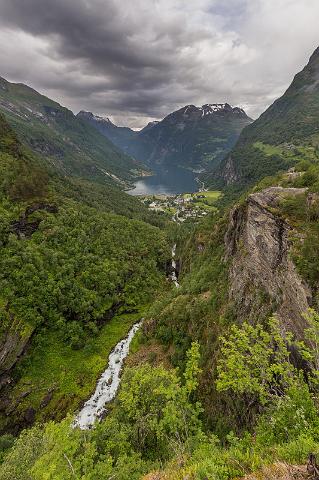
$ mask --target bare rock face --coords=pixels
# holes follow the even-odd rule
[[[33,328],[25,325],[20,325],[18,320],[14,319],[12,315],[12,323],[1,338],[0,343],[0,375],[4,374],[4,373],[9,371],[23,353],[26,347],[33,332]]]
[[[223,178],[225,181],[226,185],[231,185],[235,183],[239,180],[239,177],[234,164],[231,153],[227,158],[224,165],[222,173]]]
[[[298,339],[302,338],[304,329],[307,325],[302,315],[311,304],[312,296],[310,289],[299,275],[293,262],[289,256],[289,232],[293,229],[275,210],[282,198],[304,194],[306,189],[271,187],[260,192],[251,194],[244,205],[237,206],[231,213],[229,227],[225,237],[226,259],[231,261],[229,278],[230,286],[229,295],[239,321],[248,321],[254,323],[268,316],[272,313],[276,313],[281,322],[283,329],[292,331]]]

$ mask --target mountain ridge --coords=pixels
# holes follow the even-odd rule
[[[252,121],[241,108],[232,106],[227,103],[212,103],[197,107],[193,105],[187,105],[167,115],[161,121],[151,122],[139,131],[134,131],[126,127],[118,127],[99,116],[95,116],[92,112],[79,112],[78,116],[86,120],[107,137],[126,153],[155,169],[161,166],[181,166],[195,170],[204,169],[211,164],[218,164],[220,160],[231,148],[237,139],[242,128]]]
[[[21,83],[13,83],[1,78],[0,83],[0,109],[16,132],[22,142],[29,146],[34,152],[47,159],[48,163],[52,165],[66,175],[72,175],[111,184],[116,184],[122,187],[129,186],[143,169],[142,165],[125,154],[94,128],[75,116],[72,111],[43,95],[32,88]]]
[[[290,93],[242,135],[239,145],[231,152],[233,182],[238,182],[242,195],[239,201],[230,202],[194,224],[167,222],[164,213],[152,218],[162,229],[146,224],[146,206],[120,191],[95,183],[82,200],[81,189],[75,184],[77,195],[72,195],[70,179],[61,178],[59,193],[51,176],[43,191],[30,191],[25,172],[36,174],[30,185],[38,184],[37,157],[28,159],[0,114],[0,227],[0,310],[2,322],[0,348],[8,333],[20,334],[24,357],[13,348],[15,366],[4,365],[4,375],[0,377],[0,433],[0,480],[81,479],[116,478],[120,480],[190,479],[299,478],[315,478],[318,469],[314,453],[319,451],[318,375],[319,355],[319,165],[316,148],[316,70],[314,65],[297,78]],[[81,432],[66,414],[74,415],[85,399],[90,397],[110,350],[138,319],[144,321],[133,343],[115,401],[94,428]],[[206,120],[226,115],[224,106],[186,106],[166,121],[184,134],[189,116]],[[56,202],[56,208],[34,210],[40,198]],[[142,139],[155,130],[154,145],[162,127],[157,124],[143,130]],[[166,276],[174,265],[178,271],[178,289]],[[17,434],[24,427],[28,427],[17,440],[7,433]],[[118,210],[119,203],[134,206]],[[27,223],[31,230],[18,231]],[[291,163],[293,170],[282,172]],[[104,203],[116,195],[111,205]]]
[[[224,184],[244,187],[251,185],[266,175],[272,175],[281,170],[285,170],[295,164],[294,157],[298,158],[305,154],[304,147],[313,149],[313,154],[317,156],[319,140],[319,49],[318,47],[311,56],[308,62],[302,70],[295,75],[290,85],[281,97],[276,100],[261,116],[250,125],[244,128],[236,144],[230,153],[223,160],[219,169],[215,170],[209,179],[214,184],[214,176],[221,179]]]

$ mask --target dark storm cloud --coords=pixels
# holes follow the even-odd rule
[[[77,68],[71,85],[65,83],[65,74],[60,77],[50,76],[42,83],[45,88],[63,90],[72,98],[85,96],[98,98],[100,103],[93,99],[91,105],[101,107],[101,103],[113,110],[125,108],[149,115],[156,115],[163,103],[162,92],[168,84],[173,85],[177,77],[187,68],[189,81],[193,81],[191,60],[184,59],[180,56],[181,50],[190,42],[197,42],[201,39],[211,38],[211,33],[204,29],[192,31],[185,30],[184,19],[178,15],[161,23],[152,17],[152,13],[149,9],[136,16],[133,9],[119,8],[119,4],[110,0],[93,0],[89,2],[82,0],[58,0],[51,2],[40,0],[11,0],[0,2],[0,20],[2,27],[13,29],[18,28],[34,36],[49,39],[52,55],[61,61],[61,70],[63,70],[63,61],[71,60],[80,62],[79,69],[83,75],[77,76]],[[92,81],[87,76],[99,76],[100,80]]]
[[[134,0],[123,2],[112,0],[0,0],[0,62],[3,70],[0,75],[8,76],[9,80],[26,82],[75,110],[83,108],[112,116],[117,121],[141,127],[148,119],[161,117],[183,104],[228,101],[247,107],[252,115],[257,114],[284,90],[296,68],[302,65],[316,43],[317,26],[315,19],[319,11],[318,0],[308,0],[306,7],[297,0],[230,0],[226,3],[222,0]],[[302,22],[307,23],[307,29],[299,27]]]
[[[134,42],[134,25],[122,19],[119,11],[111,0],[102,1],[96,0],[89,2],[82,0],[56,0],[52,1],[34,0],[11,0],[2,2],[0,8],[0,22],[5,26],[18,27],[27,32],[39,36],[50,36],[55,52],[66,58],[85,59],[94,70],[115,70],[119,68],[127,72],[131,70],[141,70],[146,67],[151,68],[160,68],[165,66],[165,62],[159,56],[155,56],[146,44],[144,49],[136,49]]]

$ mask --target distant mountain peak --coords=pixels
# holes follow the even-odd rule
[[[8,122],[16,128],[19,139],[51,165],[64,175],[79,177],[114,185],[129,186],[136,176],[137,162],[125,155],[104,136],[75,116],[71,111],[26,85],[9,82],[4,79],[0,78],[0,110],[5,116]],[[100,120],[99,125],[109,125],[108,120]],[[94,114],[88,112],[82,112],[87,117]]]
[[[239,107],[234,107],[227,103],[215,103],[213,104],[208,104],[202,105],[202,106],[198,108],[203,112],[203,116],[206,115],[212,114],[218,112],[231,112],[237,114],[242,114],[246,115],[245,111]]]
[[[152,121],[150,122],[144,127],[139,131],[142,132],[146,132],[144,131],[148,130],[153,127],[159,123],[161,122],[158,121]]]
[[[227,103],[211,103],[205,104],[201,106],[196,106],[192,104],[186,105],[176,112],[173,112],[173,114],[179,112],[186,116],[190,115],[194,113],[203,117],[216,114],[233,114],[242,116],[247,118],[247,115],[243,109],[239,107],[234,107],[230,105],[231,104]]]
[[[310,58],[309,63],[314,60],[317,59],[319,59],[319,45],[312,54]]]
[[[76,115],[80,118],[85,118],[88,120],[94,120],[98,122],[112,124],[110,125],[114,125],[112,121],[108,118],[110,117],[100,116],[87,111],[82,110]]]
[[[8,86],[8,84],[9,84],[7,80],[0,76],[0,89],[5,90],[7,90]]]
[[[201,106],[187,105],[167,115],[163,120],[149,122],[145,127],[138,131],[134,131],[126,127],[119,127],[104,119],[89,112],[80,112],[78,116],[89,122],[98,130],[126,153],[141,161],[145,162],[148,166],[157,168],[161,165],[170,166],[175,165],[184,166],[196,170],[206,168],[212,164],[218,164],[233,146],[243,128],[252,121],[240,107],[233,107],[227,103],[208,103]]]

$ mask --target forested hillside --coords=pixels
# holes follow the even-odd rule
[[[169,254],[165,234],[151,223],[163,226],[165,221],[150,214],[140,202],[113,188],[66,180],[49,170],[21,145],[3,117],[0,117],[1,125],[0,141],[1,189],[1,265],[0,269],[1,299],[1,316],[0,365],[2,377],[1,410],[1,428],[21,428],[24,424],[33,423],[36,418],[60,417],[84,399],[103,364],[103,357],[117,338],[121,338],[135,320],[143,306],[148,303],[154,290],[164,281],[166,264]],[[43,402],[49,393],[50,401]],[[112,329],[108,323],[113,318]]]
[[[102,478],[110,475],[120,479],[199,479],[210,478],[219,480],[237,478],[259,469],[258,478],[270,478],[266,475],[284,475],[283,462],[297,465],[305,463],[309,453],[319,451],[319,417],[316,404],[318,395],[316,347],[318,340],[318,314],[299,302],[300,298],[314,306],[318,282],[315,257],[318,248],[316,235],[318,208],[314,183],[300,187],[300,179],[308,173],[303,169],[294,179],[286,175],[272,179],[278,186],[259,185],[258,190],[233,209],[201,222],[185,243],[184,233],[180,231],[179,256],[181,265],[180,288],[163,292],[147,314],[142,331],[135,342],[122,381],[120,391],[106,419],[89,432],[71,428],[72,416],[59,423],[50,423],[27,430],[7,453],[0,472],[0,478],[24,478],[27,470],[30,479],[53,478]],[[307,478],[305,467],[288,467],[285,471],[298,471],[301,478]],[[5,446],[10,445],[11,438],[7,436],[2,438]],[[264,243],[259,242],[264,228]]]
[[[306,68],[291,86],[288,103],[281,99],[245,132],[226,162],[233,161],[232,179],[243,196],[233,204],[228,195],[220,196],[219,208],[196,223],[175,224],[164,214],[151,214],[142,204],[114,188],[92,184],[85,180],[63,179],[25,149],[1,116],[1,241],[0,278],[2,331],[1,338],[0,449],[1,453],[0,480],[139,479],[143,480],[316,479],[316,456],[319,452],[318,373],[319,318],[318,309],[319,279],[319,167],[315,141],[318,131],[308,95],[316,99],[317,50]],[[110,350],[141,317],[142,324],[132,343],[117,395],[92,429],[80,429],[74,421],[76,412],[90,396]]]
[[[310,158],[318,161],[318,151],[319,85],[319,50],[317,49],[310,58],[309,62],[301,72],[296,75],[292,83],[282,97],[277,100],[254,122],[244,129],[234,149],[224,160],[219,171],[215,171],[211,177],[211,181],[216,183],[216,177],[220,179],[224,185],[232,186],[236,189],[241,191],[265,176],[272,175],[293,165],[297,161]]]
[[[71,111],[50,99],[40,94],[26,85],[11,83],[0,77],[0,110],[6,117],[8,121],[15,130],[20,140],[28,145],[33,151],[37,153],[62,174],[82,177],[103,183],[123,186],[128,185],[142,171],[143,167],[127,155],[124,154],[94,128],[75,116]]]

